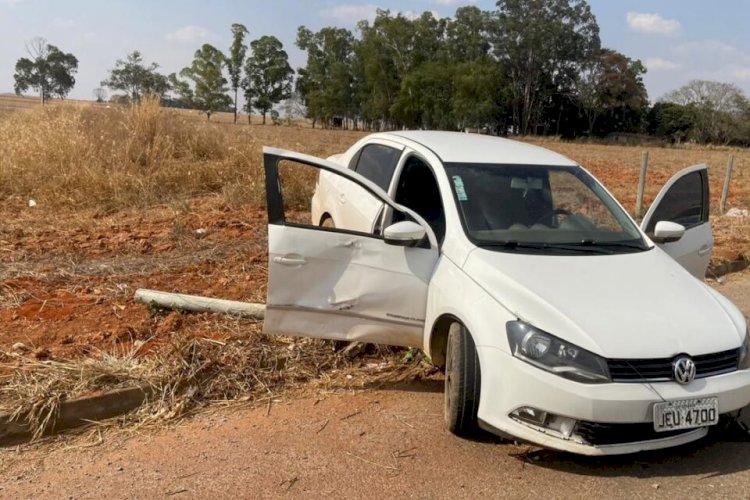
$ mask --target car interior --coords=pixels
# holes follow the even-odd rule
[[[486,170],[480,174],[468,168],[452,178],[460,206],[468,232],[478,239],[496,241],[577,242],[586,239],[595,239],[599,241],[613,241],[633,238],[618,226],[614,228],[599,226],[585,214],[584,200],[576,198],[574,190],[559,186],[553,191],[562,199],[554,200],[549,175],[547,171],[532,174],[520,171],[512,175],[500,170],[493,172]]]
[[[417,157],[411,157],[407,159],[399,178],[395,195],[396,202],[413,210],[425,219],[433,230],[439,243],[444,239],[446,227],[444,211],[439,188],[435,177],[430,167]],[[396,212],[393,217],[393,223],[406,219],[404,214]]]

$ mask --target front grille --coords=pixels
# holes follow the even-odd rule
[[[614,424],[579,421],[574,432],[593,446],[604,445],[621,444],[653,440],[671,437],[694,431],[697,429],[688,429],[660,432],[655,431],[652,423]]]
[[[611,359],[607,360],[609,370],[612,381],[617,382],[641,382],[645,381],[652,382],[674,380],[672,362],[676,357],[671,358],[645,359]],[[696,366],[696,378],[702,378],[735,371],[738,367],[740,349],[731,350],[691,357]]]

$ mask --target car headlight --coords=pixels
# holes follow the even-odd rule
[[[750,337],[746,328],[746,333],[745,338],[743,344],[740,348],[738,369],[742,370],[745,369],[750,369]]]
[[[522,321],[511,321],[506,323],[506,329],[512,354],[516,357],[537,367],[565,378],[579,382],[593,384],[611,382],[605,358],[599,356],[538,329]]]

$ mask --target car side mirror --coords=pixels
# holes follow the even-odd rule
[[[401,221],[389,226],[384,230],[383,235],[385,243],[398,246],[415,246],[422,241],[426,234],[425,228],[418,224],[412,221]]]
[[[684,226],[680,224],[668,221],[658,221],[655,226],[654,234],[652,240],[658,243],[663,243],[676,242],[682,238],[686,230]]]

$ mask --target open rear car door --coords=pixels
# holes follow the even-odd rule
[[[646,214],[640,226],[653,240],[657,222],[666,221],[677,223],[685,227],[685,233],[679,240],[672,242],[654,242],[661,248],[695,276],[700,279],[704,279],[710,261],[713,244],[713,238],[709,218],[710,201],[707,166],[703,164],[687,168],[677,173],[665,184]]]
[[[363,177],[334,163],[298,153],[264,147],[268,216],[269,273],[264,333],[411,346],[422,346],[428,284],[439,255],[438,246],[433,232],[425,221],[414,212],[393,202],[383,190]],[[385,229],[382,234],[372,234],[340,227],[320,227],[311,222],[309,202],[321,170],[340,177],[339,181],[352,183],[365,190],[361,196],[369,196],[405,214],[409,224]]]

